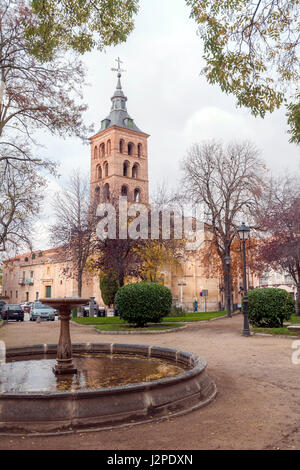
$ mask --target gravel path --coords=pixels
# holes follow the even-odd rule
[[[0,449],[108,449],[113,450],[130,449],[181,450],[199,449],[299,449],[300,427],[300,365],[293,365],[291,360],[293,339],[276,337],[265,337],[255,336],[247,338],[241,336],[242,318],[240,314],[234,318],[199,324],[190,324],[187,329],[164,335],[115,335],[101,336],[94,332],[93,327],[71,326],[72,342],[111,342],[156,345],[180,349],[196,353],[208,361],[208,370],[217,385],[218,393],[216,400],[205,408],[178,418],[156,423],[106,431],[61,436],[32,438],[28,437],[0,437]],[[0,338],[9,346],[49,343],[57,343],[59,331],[59,322],[41,323],[24,323],[11,323],[0,330]]]

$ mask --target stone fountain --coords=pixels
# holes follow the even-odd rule
[[[107,343],[72,343],[70,335],[70,318],[72,309],[87,303],[88,299],[76,298],[40,299],[45,304],[50,305],[59,311],[60,319],[60,335],[58,344],[44,344],[6,349],[6,362],[0,365],[0,435],[10,433],[21,435],[71,432],[75,430],[104,429],[174,417],[196,410],[210,403],[216,396],[216,386],[207,373],[207,362],[191,353],[173,349],[154,346]]]
[[[72,297],[70,298],[50,298],[40,299],[41,303],[48,305],[59,311],[60,327],[60,335],[57,350],[57,362],[52,371],[57,375],[76,374],[77,370],[73,365],[72,350],[72,344],[70,334],[70,319],[72,310],[85,304],[88,303],[89,299]]]

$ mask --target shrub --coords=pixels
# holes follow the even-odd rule
[[[249,321],[253,326],[260,327],[273,328],[282,327],[284,321],[288,321],[293,313],[295,312],[295,302],[291,295],[286,290],[275,288],[265,288],[263,289],[255,289],[248,292],[248,299]]]
[[[104,304],[108,306],[112,305],[114,302],[115,296],[118,290],[118,283],[114,274],[110,273],[106,274],[102,274],[100,277],[100,286],[101,294]]]
[[[153,323],[159,323],[163,317],[169,314],[172,303],[172,295],[169,289],[162,285],[148,282],[138,282],[140,283],[131,284],[124,286],[118,290],[115,299],[116,308],[121,318],[128,323],[141,327],[150,322]]]

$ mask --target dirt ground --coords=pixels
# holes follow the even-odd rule
[[[204,408],[181,417],[161,422],[99,432],[75,433],[71,435],[47,437],[13,437],[9,436],[0,438],[0,449],[50,449],[147,450],[238,449],[300,449],[300,365],[294,365],[291,359],[293,351],[292,346],[293,339],[288,338],[253,336],[249,338],[241,336],[243,317],[239,315],[231,319],[226,319],[205,323],[190,324],[185,330],[162,335],[98,335],[92,327],[72,325],[71,332],[73,342],[111,342],[155,345],[180,349],[196,353],[207,360],[209,373],[217,385],[218,395],[214,402]],[[25,345],[58,342],[59,322],[51,323],[26,323],[11,323],[0,330],[0,340],[5,341],[7,346]]]

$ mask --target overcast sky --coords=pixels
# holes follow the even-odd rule
[[[86,123],[93,123],[97,132],[100,127],[100,122],[108,115],[111,105],[110,99],[116,87],[116,74],[110,70],[116,66],[115,60],[119,55],[127,72],[122,75],[122,84],[124,92],[128,98],[127,108],[129,113],[141,130],[151,135],[149,139],[149,167],[150,191],[163,181],[174,187],[180,176],[180,162],[189,146],[194,142],[212,138],[222,139],[226,142],[233,139],[250,139],[258,146],[267,165],[275,174],[285,169],[296,171],[300,169],[300,147],[289,144],[284,108],[263,119],[251,117],[249,110],[236,108],[234,97],[223,94],[218,87],[207,84],[205,77],[199,75],[204,63],[202,57],[202,43],[197,34],[197,26],[189,17],[189,10],[183,0],[140,0],[140,10],[136,20],[135,30],[124,45],[109,48],[104,52],[95,51],[84,56],[83,61],[87,68],[87,80],[90,85],[84,91],[84,101],[90,106],[86,116]],[[59,172],[63,176],[58,180],[51,179],[44,204],[42,220],[36,225],[35,249],[50,247],[47,237],[47,226],[51,219],[51,211],[49,201],[54,193],[65,180],[72,169],[80,167],[84,171],[89,172],[90,162],[90,148],[74,138],[65,140],[42,134],[39,139],[45,146],[44,155],[60,162]]]

